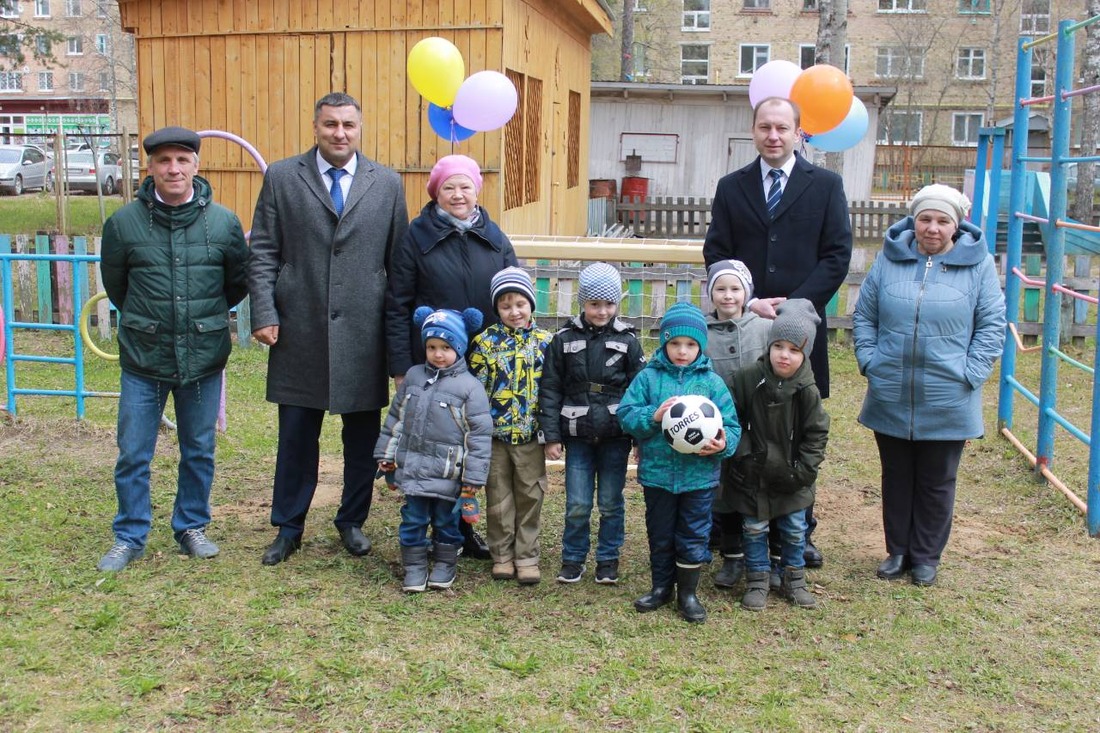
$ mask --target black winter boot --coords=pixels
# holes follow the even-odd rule
[[[746,589],[741,601],[742,608],[752,611],[763,611],[766,607],[766,603],[769,590],[769,578],[770,574],[768,571],[754,572],[749,571],[746,575]]]
[[[426,591],[428,578],[428,562],[427,558],[428,550],[427,546],[413,547],[401,546],[401,552],[402,562],[405,572],[403,584],[403,590],[410,593]]]
[[[788,567],[783,570],[782,581],[782,594],[795,606],[807,609],[816,609],[817,601],[814,595],[807,590],[805,578],[805,569]]]
[[[435,542],[433,549],[433,565],[428,581],[428,587],[441,590],[451,588],[456,576],[456,566],[460,545]]]
[[[634,606],[637,612],[642,613],[654,611],[667,604],[672,600],[673,592],[673,585],[654,585],[648,593],[639,598],[634,601]]]
[[[691,623],[703,623],[706,619],[706,610],[699,601],[696,594],[701,573],[701,565],[686,567],[677,564],[677,597],[679,613],[684,620]]]
[[[731,589],[735,587],[741,579],[744,573],[745,567],[744,555],[724,555],[722,566],[714,578],[714,586],[721,589]]]

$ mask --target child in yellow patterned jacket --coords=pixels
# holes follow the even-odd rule
[[[493,560],[492,577],[501,580],[516,578],[520,584],[537,584],[541,580],[538,543],[541,508],[546,485],[545,459],[536,413],[545,353],[553,335],[538,327],[532,317],[535,306],[535,296],[530,277],[521,267],[507,267],[491,279],[491,296],[500,320],[474,338],[468,359],[470,370],[482,383],[489,395],[490,411],[494,426],[490,470],[486,488],[488,543]]]

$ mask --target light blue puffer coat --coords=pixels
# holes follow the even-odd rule
[[[995,266],[981,230],[967,221],[960,222],[960,235],[954,246],[944,254],[928,256],[917,253],[913,217],[907,217],[887,230],[883,249],[863,283],[854,314],[855,351],[859,369],[869,382],[859,421],[869,429],[896,438],[912,440],[964,440],[984,435],[981,390],[1002,350],[1005,334],[1005,303]]]

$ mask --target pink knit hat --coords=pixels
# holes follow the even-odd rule
[[[427,186],[427,191],[432,199],[436,199],[440,186],[449,178],[456,175],[464,175],[471,179],[475,187],[475,191],[479,193],[482,186],[482,178],[478,164],[470,157],[456,154],[443,157],[436,163],[431,172]]]

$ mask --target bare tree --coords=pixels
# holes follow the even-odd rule
[[[1081,222],[1095,224],[1093,217],[1096,165],[1092,163],[1078,163],[1077,168],[1077,179],[1071,216]],[[1081,136],[1080,156],[1095,156],[1100,148],[1100,95],[1093,93],[1082,96]],[[1100,84],[1100,24],[1094,23],[1086,28],[1086,36],[1081,67],[1081,87],[1088,87]],[[1094,17],[1100,14],[1100,0],[1086,0],[1085,17]]]
[[[848,0],[818,0],[819,14],[818,33],[815,50],[815,64],[829,64],[845,70],[845,50],[847,39],[847,24]],[[826,153],[824,163],[825,167],[843,175],[843,153]]]
[[[63,34],[23,20],[13,12],[19,7],[17,0],[0,0],[0,7],[6,12],[0,18],[0,71],[14,69],[25,64],[28,54],[36,61],[49,65],[56,60],[52,50],[54,45],[64,40]]]
[[[592,80],[597,81],[619,80],[630,82],[646,81],[676,83],[680,78],[678,44],[672,37],[673,32],[679,30],[683,5],[681,0],[623,0],[623,12],[617,12],[613,18],[613,36],[596,36],[592,44]],[[632,19],[631,23],[633,36],[628,45],[625,38],[624,12],[629,8]]]
[[[634,0],[623,0],[623,6],[621,24],[621,48],[620,81],[630,81],[633,76],[635,66],[634,57]]]

